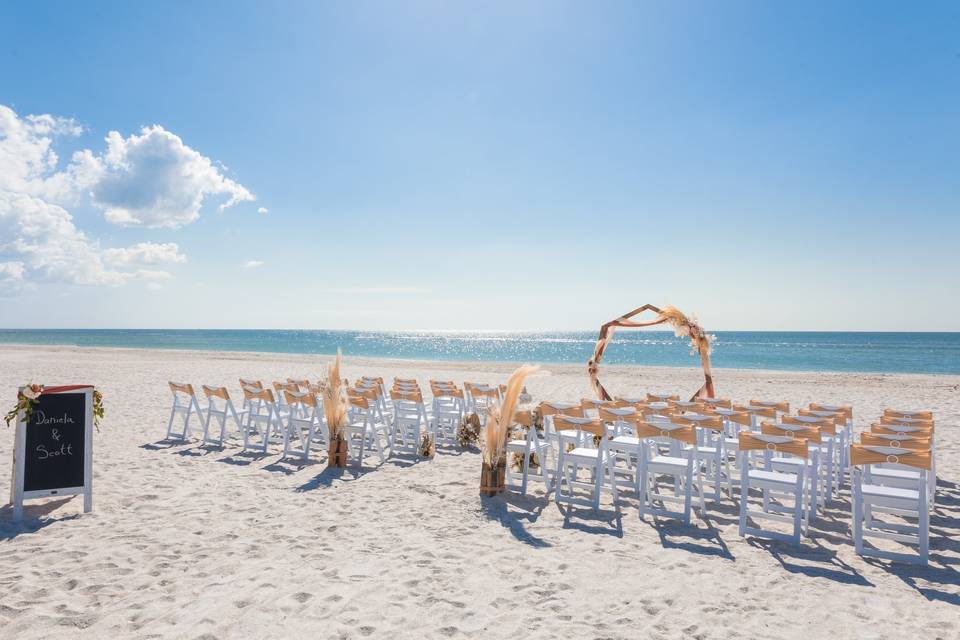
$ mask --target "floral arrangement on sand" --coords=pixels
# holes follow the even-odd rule
[[[470,413],[463,418],[457,430],[457,437],[458,445],[462,448],[467,448],[471,446],[479,444],[480,432],[482,428],[479,417],[476,413]]]
[[[29,384],[24,386],[22,390],[18,392],[16,405],[3,417],[7,427],[17,419],[18,415],[22,410],[25,423],[29,423],[32,416],[33,410],[44,390],[44,385],[38,384]],[[104,417],[103,396],[99,390],[94,389],[93,395],[94,403],[93,407],[94,425],[98,433],[100,429],[100,422]]]
[[[433,435],[430,433],[423,433],[418,448],[418,452],[420,456],[427,457],[433,457],[435,450]]]

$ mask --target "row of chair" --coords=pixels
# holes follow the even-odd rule
[[[518,415],[518,423],[527,433],[508,442],[508,450],[522,457],[518,473],[508,468],[508,482],[525,493],[530,477],[537,477],[558,502],[599,507],[601,491],[609,491],[616,502],[619,490],[630,489],[639,497],[641,518],[648,514],[689,520],[694,499],[701,514],[708,500],[719,503],[724,486],[731,500],[738,489],[741,535],[783,539],[799,544],[812,519],[848,482],[853,467],[854,534],[858,553],[865,553],[861,534],[885,524],[872,517],[871,505],[889,507],[886,511],[919,518],[913,534],[897,533],[877,536],[918,544],[920,562],[926,562],[928,536],[925,517],[935,489],[935,460],[932,454],[932,414],[887,411],[858,444],[853,442],[853,410],[848,406],[813,404],[791,415],[788,403],[755,401],[741,406],[720,398],[684,402],[673,396],[651,394],[641,399],[621,398],[608,402],[586,399],[578,403],[540,403],[541,429],[537,429],[532,416]],[[754,524],[763,519],[790,524],[790,534]],[[912,468],[928,458],[912,455],[919,450],[930,450],[929,467]],[[530,476],[532,454],[541,461],[538,476]],[[760,505],[751,504],[751,489],[760,495]],[[904,559],[904,555],[878,551],[876,555]],[[576,496],[578,488],[591,492],[587,499]],[[876,463],[877,454],[890,457]]]
[[[599,508],[602,491],[609,491],[615,503],[624,489],[638,496],[640,516],[676,517],[688,523],[694,506],[702,515],[708,502],[720,504],[724,491],[731,500],[738,496],[741,534],[800,542],[811,521],[850,481],[856,552],[903,559],[904,555],[864,548],[863,537],[884,538],[917,544],[919,561],[926,562],[928,546],[928,515],[936,489],[932,413],[887,411],[855,443],[852,407],[812,403],[791,413],[789,403],[753,400],[743,405],[710,397],[686,402],[671,394],[648,394],[641,398],[621,398],[611,401],[585,399],[578,403],[541,402],[536,409],[517,411],[514,425],[524,431],[507,442],[507,452],[520,458],[519,470],[507,465],[507,483],[525,494],[531,479],[539,479],[556,501]],[[421,456],[425,437],[432,446],[454,446],[464,417],[472,412],[483,418],[490,407],[502,400],[503,387],[466,382],[461,389],[451,381],[431,380],[429,402],[416,380],[395,378],[389,389],[380,377],[362,377],[347,387],[349,456],[359,465],[367,455],[376,454],[381,462],[396,451]],[[244,403],[235,407],[226,388],[202,386],[207,405],[204,409],[190,384],[169,383],[174,396],[167,436],[187,438],[192,415],[202,422],[202,443],[222,446],[233,424],[244,445],[266,452],[271,442],[281,442],[284,455],[308,459],[315,447],[327,448],[330,436],[323,413],[323,385],[292,379],[267,387],[258,381],[240,379]],[[918,525],[892,524],[875,517],[876,512],[913,517]],[[788,533],[760,526],[762,520],[789,524]],[[174,430],[176,416],[182,419],[182,428]]]
[[[198,420],[202,425],[201,443],[221,447],[232,430],[242,440],[244,449],[253,448],[266,453],[271,442],[280,442],[284,457],[297,457],[306,460],[316,448],[326,448],[329,444],[329,431],[323,411],[323,384],[289,378],[285,381],[275,381],[268,387],[260,381],[240,378],[243,403],[236,407],[227,388],[203,385],[204,407],[192,384],[169,382],[173,400],[166,437],[184,439],[190,437],[191,420]],[[460,389],[451,381],[431,381],[431,403],[425,403],[423,394],[416,380],[395,379],[392,387],[388,390],[382,378],[365,376],[351,384],[346,380],[349,423],[345,429],[350,457],[359,464],[368,454],[376,454],[382,462],[395,451],[421,455],[424,435],[429,438],[432,446],[451,446],[457,443],[457,431],[466,414],[473,412],[486,416],[486,409],[501,399],[503,388],[468,382]]]

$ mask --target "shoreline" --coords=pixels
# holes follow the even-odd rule
[[[235,359],[246,358],[275,361],[279,358],[290,358],[300,361],[319,359],[326,363],[336,354],[319,354],[272,351],[244,351],[209,349],[187,349],[156,347],[85,346],[60,344],[0,343],[0,351],[7,352],[30,351],[69,351],[75,353],[100,353],[104,352],[170,354],[178,356],[199,356],[220,359]],[[524,363],[540,365],[543,369],[572,370],[582,370],[586,378],[586,363],[556,363],[540,361],[452,360],[444,360],[374,356],[359,356],[343,353],[345,364],[356,366],[377,366],[413,368],[418,365],[424,368],[460,370],[479,367],[510,371]],[[903,376],[913,378],[931,377],[939,380],[954,379],[960,385],[960,374],[874,371],[853,371],[712,367],[715,379],[717,373],[746,373],[774,375],[870,376],[886,378]],[[700,367],[692,363],[690,367],[649,364],[604,364],[601,365],[601,372],[625,374],[650,369],[663,372],[700,371]]]

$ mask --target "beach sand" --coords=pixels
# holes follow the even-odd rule
[[[93,383],[103,391],[107,417],[95,439],[94,513],[80,516],[81,498],[28,503],[24,525],[15,528],[10,507],[0,509],[0,638],[258,638],[262,637],[519,638],[959,638],[960,625],[960,376],[943,376],[715,370],[717,394],[744,401],[753,398],[788,400],[795,407],[811,401],[853,403],[859,431],[886,406],[933,409],[937,415],[939,491],[932,520],[929,568],[863,560],[854,554],[849,532],[849,502],[845,493],[815,520],[801,548],[739,538],[736,505],[728,499],[688,525],[640,521],[634,496],[623,496],[619,514],[605,495],[602,511],[558,509],[536,482],[526,499],[515,494],[489,499],[478,496],[479,453],[442,451],[429,462],[398,457],[375,469],[372,457],[361,473],[331,474],[319,454],[308,464],[281,461],[275,446],[266,457],[244,455],[234,442],[222,450],[164,441],[170,398],[167,380],[225,385],[238,394],[237,378],[320,377],[329,358],[300,355],[0,346],[0,395],[5,413],[21,383]],[[351,379],[361,374],[500,383],[515,365],[355,359],[346,354],[345,373]],[[600,374],[609,391],[625,395],[656,391],[694,392],[702,381],[698,369],[609,367]],[[590,393],[584,366],[549,366],[527,384],[535,399],[575,400]],[[7,497],[14,429],[0,427],[0,477]]]

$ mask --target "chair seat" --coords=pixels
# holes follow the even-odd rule
[[[640,446],[640,439],[636,437],[632,436],[621,435],[616,437],[612,439],[611,444],[618,445],[624,445],[634,447]]]
[[[796,486],[797,474],[786,473],[775,471],[770,471],[751,469],[748,473],[749,479],[769,483],[782,484],[788,486]]]
[[[771,458],[770,463],[777,465],[795,467],[795,468],[803,466],[808,462],[804,459],[795,457],[788,457],[776,456]]]
[[[657,455],[650,459],[647,464],[654,467],[661,468],[672,468],[685,469],[688,465],[688,460],[685,458],[661,455]]]
[[[592,460],[596,460],[600,453],[600,449],[595,449],[582,447],[578,447],[564,454],[565,458],[570,458],[572,457]]]
[[[218,416],[233,416],[230,412],[226,410],[208,409],[207,412],[213,415]],[[251,411],[248,409],[237,409],[236,412],[238,416],[247,414]]]
[[[915,490],[876,485],[864,484],[861,487],[861,491],[864,496],[878,498],[891,498],[915,501],[919,501],[919,492]]]
[[[717,451],[716,447],[701,446],[697,445],[699,446],[693,447],[689,446],[684,448],[685,453],[695,449],[698,454],[712,456],[716,455]]]
[[[507,443],[507,449],[513,451],[522,451],[526,450],[527,440],[512,440]],[[545,450],[551,446],[545,442],[540,442],[531,445],[531,450],[535,452]]]
[[[893,480],[919,480],[920,472],[909,470],[877,467],[873,467],[870,472],[872,477],[876,477]]]

